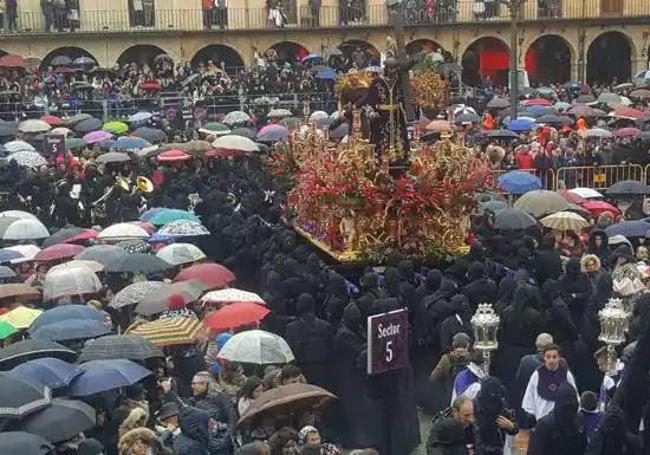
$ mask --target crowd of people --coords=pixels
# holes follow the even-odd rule
[[[529,433],[528,454],[541,455],[641,453],[648,436],[639,426],[649,409],[646,405],[650,326],[648,229],[621,235],[620,198],[609,198],[613,211],[600,216],[583,213],[590,223],[574,232],[553,232],[534,221],[524,230],[500,225],[500,211],[484,203],[482,195],[473,218],[469,254],[428,266],[400,257],[379,268],[369,264],[353,273],[325,263],[318,251],[284,223],[286,187],[269,174],[263,155],[282,139],[264,141],[258,133],[267,124],[282,125],[278,109],[258,115],[252,114],[184,119],[179,113],[161,116],[148,113],[125,122],[126,129],[112,125],[100,140],[84,135],[81,144],[32,162],[12,158],[12,153],[37,153],[46,137],[22,124],[13,136],[2,136],[8,157],[0,173],[0,187],[5,190],[2,209],[29,212],[50,230],[52,245],[68,242],[90,248],[102,242],[102,228],[133,222],[145,230],[148,207],[180,210],[206,230],[184,237],[153,235],[150,240],[120,244],[134,259],[191,243],[200,253],[157,270],[116,272],[111,262],[92,274],[99,284],[92,292],[51,297],[51,278],[71,256],[48,260],[10,256],[4,262],[13,274],[6,283],[25,282],[39,297],[18,298],[13,294],[2,299],[5,316],[25,306],[48,313],[76,305],[107,313],[111,333],[129,333],[158,320],[187,318],[206,328],[181,345],[162,345],[162,354],[138,361],[150,371],[146,379],[92,393],[75,395],[75,380],[57,391],[59,397],[80,399],[92,406],[97,418],[72,436],[51,438],[40,453],[146,455],[338,454],[346,448],[359,455],[404,455],[423,442],[429,455],[514,453]],[[511,128],[506,136],[489,136],[503,119],[503,107],[458,107],[449,111],[449,122],[490,161],[500,147],[522,170],[536,166],[553,140],[564,153],[603,154],[607,146],[600,138],[591,149],[584,139],[603,116],[576,115],[557,106],[557,96],[569,102],[586,95],[559,88],[548,95],[539,91],[543,107],[556,109],[560,128],[527,120],[527,128]],[[214,329],[221,307],[200,298],[204,292],[219,287],[206,275],[198,295],[170,294],[158,312],[140,313],[136,301],[116,308],[115,297],[139,280],[178,281],[179,273],[208,261],[219,263],[234,274],[227,285],[255,292],[268,311],[255,322]],[[378,375],[367,375],[367,317],[406,307],[409,317],[409,360],[403,368]],[[221,353],[233,338],[256,326],[285,340],[295,361],[252,364],[225,360]],[[246,77],[229,78],[216,61],[197,69],[161,62],[159,71],[171,73],[169,83],[186,87],[200,97],[221,85],[240,93]],[[625,341],[614,354],[599,341],[601,330],[598,314],[613,297],[622,298],[631,318]],[[474,345],[471,316],[482,303],[492,304],[500,319],[499,346],[489,362]],[[264,83],[252,75],[250,84],[263,84],[258,94],[268,93],[266,84],[291,92],[300,69],[283,66],[268,54],[244,74],[267,75]],[[50,434],[27,425],[50,408],[27,410],[19,417],[5,415],[0,401],[0,447],[18,432]],[[335,400],[283,402],[275,408],[263,407],[284,390],[324,394],[323,389],[337,395]],[[220,139],[241,135],[260,141],[261,154],[233,153],[232,147],[211,152]],[[18,98],[32,90],[55,93],[70,80],[53,72],[43,81],[17,84]],[[0,354],[0,369],[8,370],[5,354],[24,337],[39,340],[38,329],[26,331],[29,325],[7,336]],[[94,335],[70,338],[64,334],[55,338],[83,358]],[[50,115],[42,119],[70,129],[64,132],[69,141],[86,118],[56,118]],[[649,214],[638,196],[624,217],[639,224]],[[153,76],[134,66],[119,83],[123,85]],[[430,434],[420,434],[420,417],[434,416]],[[84,237],[73,239],[62,236],[72,226],[83,227]],[[140,187],[138,176],[153,181],[154,191]],[[10,211],[7,223],[0,223],[0,236],[15,222]],[[635,139],[613,137],[615,148]],[[183,85],[196,74],[202,76],[199,83]],[[599,94],[586,102],[605,104]],[[522,158],[525,149],[535,151],[528,161]],[[633,86],[622,93],[634,98]],[[138,142],[123,150],[124,141]],[[13,130],[6,121],[0,129]],[[106,79],[91,82],[103,86]]]

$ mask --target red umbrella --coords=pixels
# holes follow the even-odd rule
[[[95,239],[99,233],[99,232],[93,229],[85,229],[84,231],[65,240],[60,243],[73,243],[88,240]]]
[[[47,123],[52,126],[59,126],[63,125],[63,121],[64,120],[59,117],[52,115],[48,115],[41,117],[41,120],[46,122]]]
[[[614,216],[614,218],[618,218],[620,216],[620,212],[617,208],[610,204],[603,201],[589,200],[579,205],[597,217],[604,213],[607,212]]]
[[[21,56],[8,54],[0,57],[0,67],[13,68],[25,68],[25,61]]]
[[[622,128],[616,131],[615,132],[615,137],[620,138],[630,138],[638,136],[641,132],[638,128],[630,127],[625,127],[627,128]]]
[[[187,268],[181,271],[174,279],[174,281],[185,281],[195,279],[202,281],[207,284],[210,289],[219,288],[223,288],[236,279],[235,275],[227,268],[219,264],[211,263],[202,263]]]
[[[34,256],[33,260],[36,261],[44,262],[57,260],[71,258],[85,250],[85,247],[73,244],[65,244],[61,243],[46,248],[42,250]]]
[[[161,90],[161,86],[160,83],[154,80],[148,80],[143,82],[139,87],[143,90]]]
[[[221,332],[247,325],[256,325],[270,313],[269,309],[262,305],[248,302],[241,302],[229,305],[222,308],[211,314],[203,321],[204,325],[217,332]]]
[[[160,162],[169,162],[186,161],[192,159],[192,155],[189,154],[181,150],[176,149],[172,149],[162,153],[157,156],[157,160]]]
[[[544,106],[551,106],[552,104],[550,101],[544,98],[534,98],[523,101],[522,104],[524,106],[531,106],[535,105]]]
[[[588,200],[578,195],[567,190],[559,190],[558,193],[559,194],[566,200],[570,203],[579,205],[583,203],[588,201]]]
[[[645,115],[645,112],[640,110],[628,107],[618,106],[614,108],[613,112],[609,114],[611,117],[628,119],[633,120],[637,120],[641,118]]]

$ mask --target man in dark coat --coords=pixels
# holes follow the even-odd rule
[[[179,425],[181,432],[174,440],[173,446],[175,454],[192,455],[209,455],[209,416],[208,412],[200,409],[189,407],[184,407],[180,410],[179,419]]]
[[[587,438],[584,430],[579,423],[578,414],[578,400],[576,391],[570,384],[565,382],[559,386],[554,410],[549,414],[538,421],[535,427],[531,432],[527,455],[583,455],[587,446]]]
[[[303,372],[310,383],[318,385],[327,389],[331,388],[332,373],[330,369],[332,342],[332,328],[330,323],[315,316],[315,303],[313,297],[308,294],[300,294],[297,300],[297,311],[299,319],[288,324],[286,331],[286,339],[296,358],[296,362]]]
[[[492,279],[488,278],[485,272],[485,267],[483,263],[476,261],[471,263],[468,269],[467,274],[469,282],[461,289],[461,293],[465,295],[468,299],[471,307],[473,309],[477,308],[480,303],[494,303],[497,295],[497,285]]]
[[[473,445],[474,441],[473,437],[474,431],[474,410],[472,400],[465,396],[461,396],[454,401],[449,415],[442,415],[436,418],[432,424],[427,444],[427,455],[467,455],[467,445]]]

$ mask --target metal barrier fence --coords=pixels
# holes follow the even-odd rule
[[[316,11],[312,11],[305,0],[292,2],[296,7],[284,9],[281,23],[274,20],[266,7],[245,8],[239,7],[217,8],[208,11],[198,8],[163,9],[150,6],[136,12],[117,4],[114,9],[94,10],[80,9],[77,20],[72,20],[65,10],[55,10],[45,15],[41,10],[21,11],[22,3],[14,16],[5,14],[0,33],[24,32],[29,33],[61,33],[71,31],[91,32],[192,31],[227,29],[232,30],[287,28],[371,26],[384,26],[389,24],[388,10],[384,4],[369,5],[364,1],[355,2],[356,7],[322,6]],[[645,17],[650,9],[650,0],[585,0],[581,1],[549,0],[544,2],[527,2],[522,5],[521,16],[522,21],[559,21],[564,20],[639,17]],[[506,22],[510,20],[510,10],[498,1],[450,0],[439,0],[432,9],[426,0],[404,0],[401,7],[405,24],[411,26],[437,24],[462,23]]]

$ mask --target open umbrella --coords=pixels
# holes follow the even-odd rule
[[[70,396],[82,397],[91,395],[132,385],[138,382],[148,376],[152,375],[151,371],[132,361],[124,359],[113,359],[109,360],[104,360],[90,361],[79,366],[83,371],[81,375],[77,376],[69,388],[69,392]]]
[[[86,144],[93,144],[107,140],[112,138],[113,136],[112,132],[106,131],[101,130],[97,131],[90,132],[84,135],[83,139]]]
[[[51,390],[47,387],[6,372],[0,372],[0,404],[0,418],[19,419],[46,407],[50,404],[52,399]]]
[[[515,120],[511,120],[508,124],[507,129],[516,132],[522,132],[529,131],[535,128],[535,124],[529,120],[523,119],[517,119]]]
[[[119,152],[108,152],[98,157],[95,161],[99,164],[104,164],[113,163],[126,162],[132,160],[128,154]]]
[[[569,209],[569,204],[567,200],[555,192],[546,190],[534,190],[526,193],[514,203],[514,208],[530,214],[538,218],[544,215],[550,214]]]
[[[22,431],[5,431],[0,434],[0,453],[7,454],[40,455],[48,455],[54,452],[54,447],[51,443],[40,436]]]
[[[219,352],[218,357],[226,360],[230,362],[244,363],[260,365],[273,364],[283,364],[291,362],[295,359],[290,347],[283,338],[275,334],[261,330],[249,330],[251,331],[240,332],[229,339]]]
[[[174,279],[175,282],[181,281],[194,280],[194,279],[202,281],[211,289],[225,287],[236,279],[235,275],[227,268],[219,264],[211,263],[204,263],[191,266],[181,271]]]
[[[279,119],[283,118],[290,117],[293,115],[291,111],[287,109],[273,109],[266,115],[270,118],[275,118]],[[266,126],[270,126],[272,125],[268,125]]]
[[[126,335],[108,335],[103,337],[87,341],[79,357],[79,363],[97,360],[124,359],[135,361],[144,361],[151,358],[164,357],[164,353],[156,346],[147,340],[141,337]]]
[[[194,344],[202,328],[201,322],[197,318],[183,317],[174,317],[170,318],[165,318],[129,327],[125,334],[144,338],[157,346],[168,346],[190,344]]]
[[[27,142],[20,140],[16,140],[8,142],[3,146],[8,153],[12,153],[22,151],[36,151],[33,145]]]
[[[257,135],[256,131],[250,128],[245,128],[241,127],[239,128],[234,128],[230,134],[247,138],[254,141]]]
[[[497,129],[499,130],[493,130],[489,131],[486,135],[487,138],[503,140],[508,140],[519,139],[519,136],[511,130]]]
[[[0,320],[6,322],[19,329],[28,329],[34,322],[43,312],[42,310],[34,309],[27,307],[21,305],[0,316]]]
[[[495,214],[495,219],[494,228],[502,230],[522,230],[528,228],[537,224],[536,220],[529,214],[513,208],[509,208],[500,211]]]
[[[227,125],[223,123],[215,122],[208,122],[203,124],[199,131],[201,133],[208,135],[218,136],[225,135],[231,133],[231,128]]]
[[[57,358],[69,362],[74,362],[78,355],[72,350],[56,342],[45,340],[31,339],[27,339],[12,344],[7,347],[0,350],[0,369],[5,371],[30,360],[42,358]]]
[[[288,129],[281,125],[275,124],[264,126],[260,131],[257,136],[257,140],[260,142],[277,142],[282,141],[287,139],[288,135]]]
[[[52,308],[42,313],[33,323],[30,331],[32,332],[45,326],[72,319],[79,320],[91,320],[106,323],[108,315],[102,311],[83,305],[65,305]]]
[[[506,98],[496,96],[490,100],[487,104],[487,108],[492,109],[504,109],[509,107],[510,105],[510,100]]]
[[[580,187],[578,188],[574,188],[568,191],[581,197],[585,199],[596,199],[601,198],[604,196],[596,190],[589,188],[584,188]]]
[[[15,271],[11,268],[7,266],[1,265],[0,268],[0,282],[15,282],[15,280],[18,276]],[[18,277],[18,281],[23,281],[19,279]]]
[[[498,179],[498,184],[500,188],[512,194],[523,194],[529,191],[542,189],[541,180],[536,176],[530,173],[522,171],[511,171],[501,175]]]
[[[152,144],[156,144],[167,141],[167,135],[162,130],[155,128],[145,127],[141,127],[134,130],[133,136],[139,137],[146,140]]]
[[[135,309],[136,313],[148,316],[164,312],[164,311],[181,309],[180,308],[170,308],[170,302],[174,301],[176,305],[180,301],[183,307],[197,300],[208,287],[200,280],[189,280],[162,286],[143,298],[138,304]]]
[[[555,115],[544,115],[536,118],[536,123],[541,124],[545,124],[555,126],[560,126],[569,125],[573,124],[573,120],[567,116]]]
[[[159,154],[156,158],[158,162],[179,162],[191,160],[193,156],[181,150],[169,150]]]
[[[166,224],[156,232],[152,238],[161,239],[170,238],[189,237],[209,235],[210,233],[200,222],[188,220],[178,220]]]
[[[77,266],[73,267],[51,268],[46,275],[43,284],[43,299],[46,301],[68,296],[77,296],[97,293],[101,290],[102,285],[94,272],[89,268],[85,266]]]
[[[56,358],[40,358],[26,362],[13,368],[10,373],[29,381],[41,384],[55,390],[67,387],[73,379],[83,372],[75,365]]]
[[[64,341],[94,338],[111,333],[111,331],[102,321],[78,319],[70,319],[46,325],[32,332],[31,337],[37,339],[41,339],[53,341]]]
[[[324,389],[314,385],[294,383],[280,386],[262,393],[252,404],[239,419],[239,424],[265,414],[290,414],[294,412],[307,411],[322,406],[333,399],[337,398],[334,394]]]
[[[20,151],[12,153],[5,158],[7,162],[15,161],[19,166],[26,167],[36,168],[47,165],[46,159],[37,152],[29,151]]]
[[[650,229],[650,223],[640,220],[635,220],[631,221],[621,221],[610,226],[605,229],[606,234],[610,237],[616,235],[622,235],[629,238],[636,237],[644,237]]]
[[[51,126],[58,126],[63,125],[63,119],[59,117],[51,115],[48,115],[41,117],[41,120],[45,122]]]
[[[616,183],[609,188],[605,193],[609,196],[621,197],[628,196],[643,195],[650,194],[650,186],[638,181],[632,180],[625,180]]]
[[[53,66],[65,66],[70,65],[74,62],[73,61],[70,57],[63,55],[58,55],[51,60],[50,64]]]
[[[96,230],[77,227],[70,227],[68,228],[59,229],[43,242],[43,247],[47,248],[58,244],[71,243],[79,241],[94,239],[98,234]]]
[[[227,124],[232,126],[235,125],[242,125],[252,120],[249,115],[242,111],[234,111],[225,115],[222,121]]]
[[[156,226],[162,226],[175,221],[186,220],[196,222],[200,222],[199,218],[191,212],[183,210],[175,209],[162,208],[146,218],[141,217],[141,220],[146,221]]]
[[[0,299],[5,298],[14,298],[21,297],[32,298],[36,298],[40,297],[40,291],[33,287],[27,285],[23,283],[11,283],[0,285]]]
[[[30,119],[24,121],[19,124],[18,128],[20,132],[27,133],[41,133],[49,131],[51,129],[51,125],[46,122],[42,120],[34,119]]]
[[[620,106],[616,106],[613,110],[609,115],[610,117],[626,119],[633,120],[638,120],[642,118],[645,114],[645,112],[640,110],[628,107]]]
[[[148,253],[151,249],[151,245],[146,241],[142,239],[134,239],[130,240],[125,240],[117,242],[115,245],[125,250],[128,254],[143,253]]]
[[[82,120],[71,127],[78,134],[86,134],[91,132],[100,130],[102,126],[102,121],[93,117]]]
[[[259,146],[254,142],[252,140],[242,136],[227,135],[218,138],[211,144],[214,148],[226,151],[241,152],[255,152],[259,151]]]
[[[622,128],[615,131],[614,136],[617,138],[633,138],[639,136],[640,132],[642,131],[637,128],[631,127],[625,127],[627,128]]]
[[[100,240],[107,240],[111,241],[135,239],[146,239],[150,236],[143,228],[135,224],[127,223],[117,223],[101,231],[97,237]]]
[[[106,266],[105,271],[115,273],[141,273],[146,274],[160,272],[171,268],[171,265],[153,255],[139,253],[135,253],[117,259]]]
[[[129,128],[127,124],[119,121],[106,122],[102,127],[102,130],[112,133],[116,135],[121,135],[127,132]]]
[[[60,243],[58,243],[45,248],[35,255],[33,259],[34,261],[43,262],[53,261],[70,258],[82,252],[86,248],[79,245]]]
[[[209,292],[200,299],[203,305],[215,304],[218,305],[228,304],[238,302],[247,302],[256,303],[264,305],[267,304],[265,302],[258,294],[233,288],[228,288]]]
[[[144,122],[152,118],[153,114],[150,112],[143,112],[141,111],[134,114],[133,114],[128,117],[128,122],[131,123],[135,123]]]
[[[156,253],[157,257],[174,266],[192,263],[205,259],[207,257],[201,249],[192,244],[186,243],[174,243],[164,247]]]
[[[548,99],[542,98],[531,98],[533,99],[528,99],[521,102],[522,107],[523,106],[532,106],[536,105],[541,106],[550,106],[554,103],[551,103]]]
[[[271,311],[265,306],[254,303],[246,302],[238,302],[223,307],[212,313],[202,321],[204,324],[216,332],[220,332],[235,329],[243,326],[256,325],[260,323]]]
[[[581,131],[580,134],[587,138],[598,138],[596,139],[612,138],[615,136],[611,131],[600,128],[593,128],[586,131]]]
[[[24,257],[20,252],[7,249],[0,249],[0,263],[5,262],[9,262],[13,260],[19,259]]]
[[[94,245],[82,251],[73,257],[78,260],[99,262],[105,266],[109,263],[119,258],[124,257],[128,254],[125,250],[117,246],[111,245]]]
[[[131,284],[123,288],[116,294],[114,296],[108,306],[115,309],[137,304],[144,298],[152,293],[157,289],[165,285],[162,281],[143,281]]]
[[[28,417],[21,425],[21,429],[33,434],[38,435],[54,443],[66,441],[95,426],[96,422],[96,413],[94,408],[82,401],[54,398],[50,406]]]
[[[589,222],[576,213],[565,211],[561,211],[545,217],[540,220],[540,223],[545,227],[560,231],[569,231],[580,232],[584,229],[590,226]]]
[[[478,209],[483,212],[487,211],[491,211],[492,213],[496,213],[501,210],[507,209],[509,207],[507,203],[503,201],[495,200],[487,201],[478,203]]]
[[[5,321],[0,320],[0,340],[3,340],[17,333],[18,329],[9,323]]]
[[[604,201],[590,200],[586,202],[579,205],[583,208],[588,211],[595,216],[599,216],[604,213],[610,213],[614,219],[618,218],[620,216],[620,212],[617,208],[610,204]]]
[[[0,67],[7,68],[25,68],[25,62],[23,57],[17,55],[7,54],[0,58]]]

